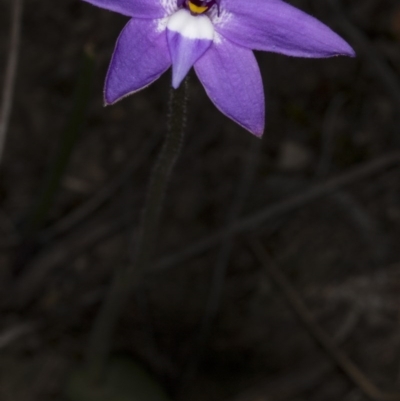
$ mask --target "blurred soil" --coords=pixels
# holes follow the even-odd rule
[[[61,400],[68,373],[82,361],[91,324],[114,271],[130,264],[136,227],[144,197],[148,175],[165,132],[170,73],[146,89],[109,108],[102,107],[102,86],[114,43],[126,19],[76,0],[31,0],[24,6],[23,37],[14,108],[1,172],[0,189],[0,280],[1,302],[0,339],[0,400],[5,401]],[[194,74],[190,78],[190,100],[186,141],[168,191],[158,244],[154,244],[154,259],[182,250],[226,225],[229,211],[248,159],[253,160],[255,171],[241,215],[245,216],[289,198],[313,185],[393,152],[400,146],[400,105],[371,61],[376,52],[395,75],[400,88],[400,6],[397,0],[356,0],[344,2],[343,15],[367,40],[367,49],[352,41],[327,3],[305,0],[292,2],[322,20],[348,39],[359,53],[356,59],[340,58],[321,60],[295,59],[273,54],[257,53],[267,98],[267,127],[261,142],[220,114],[210,102]],[[245,401],[290,400],[362,400],[366,397],[338,370],[299,322],[248,247],[246,235],[235,236],[217,316],[202,346],[197,341],[204,315],[220,245],[164,270],[149,274],[139,294],[127,306],[115,336],[114,350],[134,356],[152,371],[175,399],[190,401],[237,400]],[[316,320],[380,389],[400,391],[400,167],[398,163],[345,187],[256,225],[252,230],[306,302]],[[20,243],[21,231],[40,190],[73,104],[73,90],[81,67],[84,47],[94,47],[96,66],[87,120],[44,226],[30,241]],[[107,184],[121,180],[119,190],[98,210],[58,236],[53,229],[60,220],[96,196]],[[4,72],[9,24],[9,1],[0,1],[0,73]],[[21,293],[14,289],[30,270],[38,270],[51,266],[35,285],[29,302],[20,302]],[[136,159],[138,165],[122,181],[121,174]]]

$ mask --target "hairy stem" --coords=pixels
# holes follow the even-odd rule
[[[181,150],[185,126],[188,84],[186,79],[177,90],[171,89],[168,123],[168,131],[162,148],[151,175],[137,241],[136,251],[133,263],[125,269],[116,273],[107,296],[103,303],[96,319],[91,333],[87,357],[87,367],[91,380],[98,381],[102,379],[111,347],[112,335],[124,305],[133,291],[137,286],[143,273],[148,270],[151,254],[153,253],[159,219],[166,189],[171,173]]]

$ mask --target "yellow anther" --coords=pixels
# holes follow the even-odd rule
[[[190,1],[189,0],[188,4],[190,11],[194,14],[202,14],[208,10],[210,8],[207,6],[198,6],[194,4]]]

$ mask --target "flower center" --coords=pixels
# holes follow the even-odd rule
[[[215,5],[219,8],[219,0],[185,0],[184,5],[191,13],[193,15],[198,15],[206,13],[209,9]]]

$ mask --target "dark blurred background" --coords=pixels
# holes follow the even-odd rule
[[[372,382],[384,391],[400,391],[400,157],[395,153],[400,144],[400,3],[396,0],[347,0],[337,9],[337,1],[298,0],[290,2],[323,21],[350,42],[357,51],[357,59],[339,58],[320,60],[298,59],[258,52],[267,101],[267,124],[263,140],[256,139],[215,110],[193,72],[190,77],[190,97],[187,132],[184,147],[168,189],[158,243],[154,244],[155,267],[126,307],[114,338],[114,350],[135,357],[161,382],[174,399],[252,401],[282,400],[363,400],[368,398],[317,344],[285,302],[283,292],[269,280],[266,270],[247,245],[257,237],[273,263],[284,273],[317,322]],[[12,116],[0,172],[0,400],[5,401],[62,400],[68,374],[82,362],[91,325],[114,271],[129,264],[149,174],[165,133],[170,72],[148,88],[111,107],[103,108],[102,94],[104,78],[116,38],[127,19],[76,0],[25,0],[20,55]],[[272,207],[270,214],[233,238],[224,238],[184,259],[181,253],[231,222]],[[11,0],[0,1],[0,78],[4,75],[8,51]],[[297,201],[295,197],[334,179],[351,174],[356,167],[365,172],[323,196],[313,196]],[[54,177],[60,156],[65,158],[66,168],[57,175],[49,196],[49,177]],[[79,103],[82,93],[82,81],[92,80],[88,102]],[[217,293],[209,308],[211,287]],[[172,255],[178,259],[167,264],[165,257]],[[86,116],[81,127],[80,110]]]

